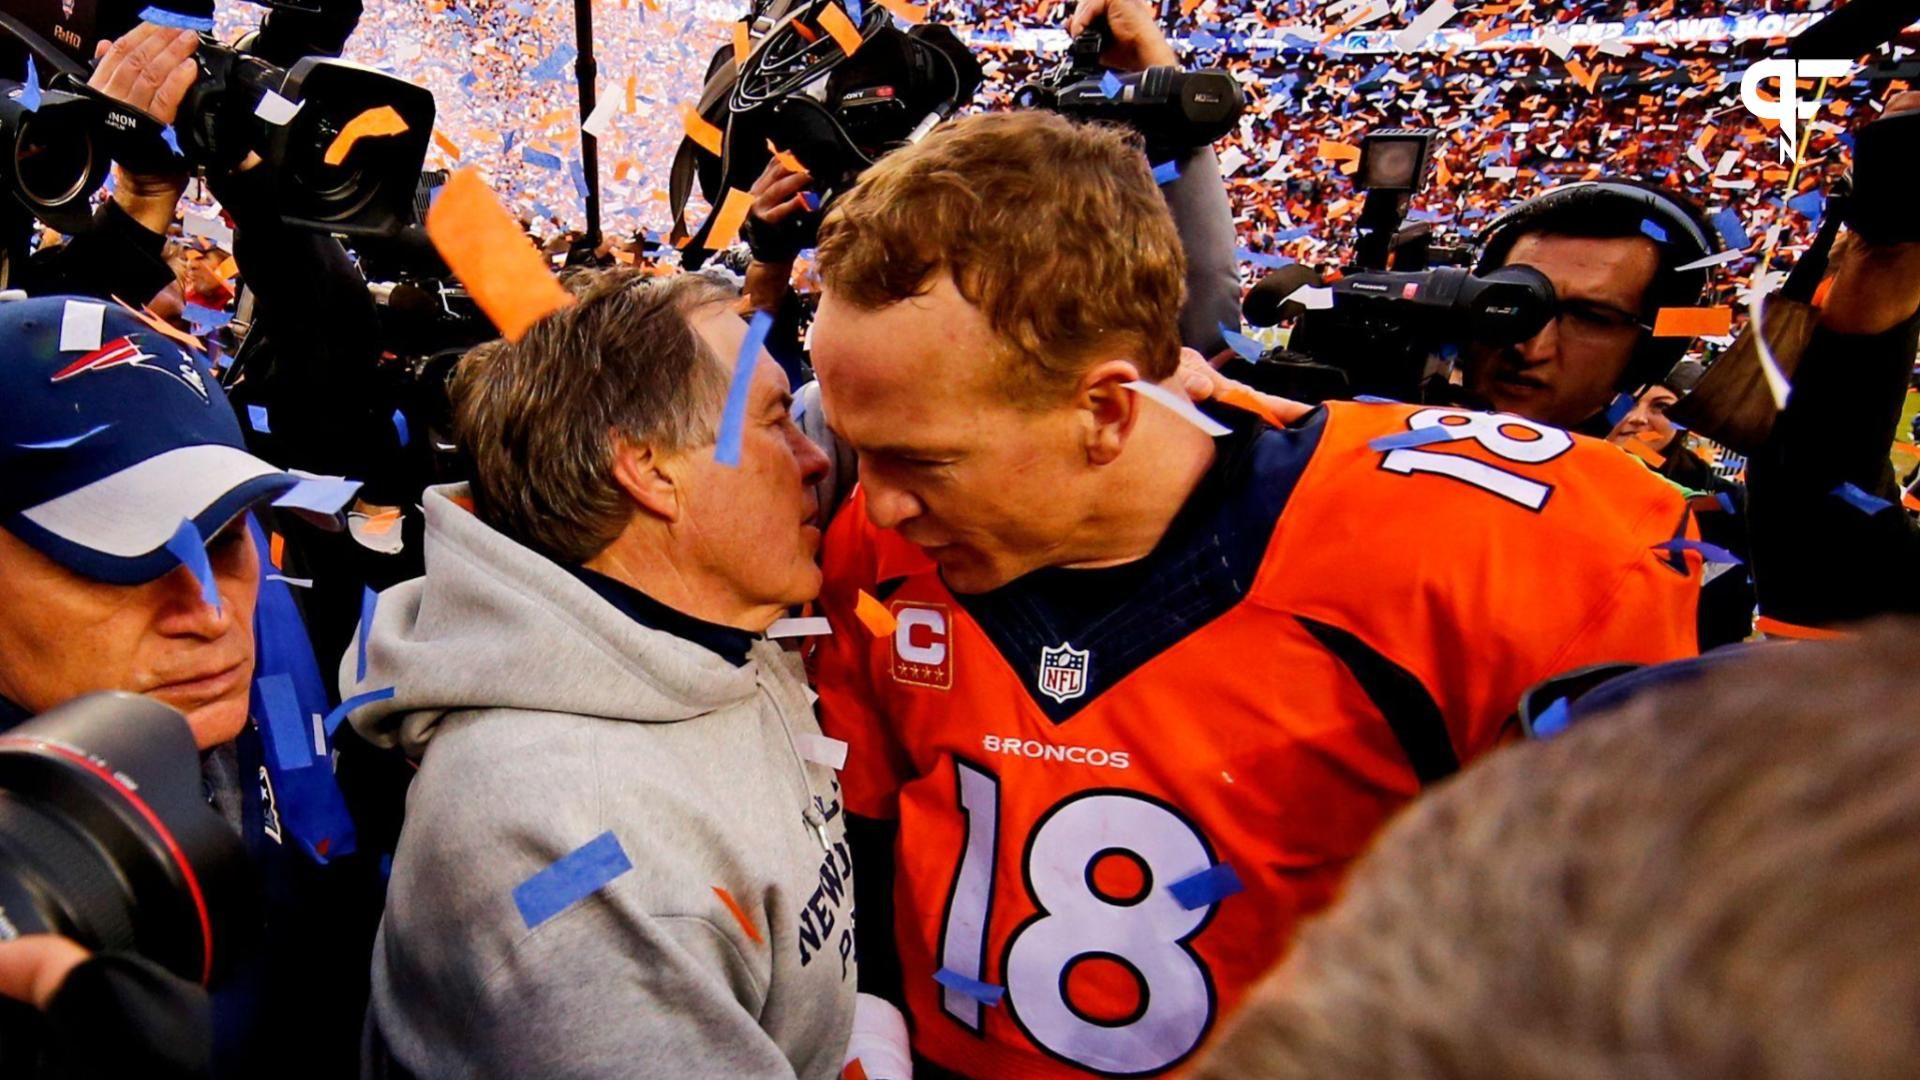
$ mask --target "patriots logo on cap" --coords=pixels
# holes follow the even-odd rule
[[[205,382],[189,358],[175,350],[179,358],[177,369],[147,362],[161,359],[156,354],[148,353],[128,335],[107,343],[66,366],[53,375],[51,381],[57,383],[80,375],[121,367],[133,367],[164,374],[192,390],[205,403],[210,400]]]

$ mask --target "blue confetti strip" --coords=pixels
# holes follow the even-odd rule
[[[1230,864],[1220,863],[1168,885],[1168,891],[1187,911],[1202,908],[1244,891],[1244,885]]]
[[[69,448],[111,427],[111,424],[102,424],[79,434],[64,438],[34,443],[17,444],[19,449],[32,450],[52,450]]]
[[[740,464],[746,409],[753,375],[758,365],[758,355],[771,327],[772,315],[763,311],[755,311],[736,359],[716,443],[715,460],[721,464],[736,467]]]
[[[1100,82],[1101,90],[1108,99],[1116,99],[1123,89],[1123,85],[1111,70],[1104,71]]]
[[[864,20],[864,6],[861,0],[846,0],[846,9],[853,24],[857,27],[862,25]]]
[[[1825,196],[1820,190],[1816,189],[1786,201],[1785,206],[1816,223],[1824,215]]]
[[[521,159],[525,162],[543,168],[558,171],[564,166],[558,155],[538,150],[530,146],[522,149]]]
[[[199,582],[203,601],[217,611],[221,610],[221,599],[216,578],[205,551],[204,542],[197,528],[190,519],[183,519],[182,523],[166,544],[166,548],[188,569]]]
[[[1609,424],[1616,426],[1631,413],[1635,403],[1631,395],[1621,392],[1609,404],[1606,414]]]
[[[566,67],[574,62],[578,54],[572,46],[563,44],[559,46],[546,58],[528,72],[528,78],[533,81],[557,81],[564,77]]]
[[[1397,399],[1375,395],[1364,394],[1357,395],[1352,399],[1357,402],[1371,404],[1401,404]]]
[[[1694,551],[1701,555],[1706,562],[1734,565],[1743,565],[1743,561],[1731,552],[1716,545],[1704,541],[1678,538],[1653,545],[1653,550],[1678,551]]]
[[[392,415],[392,422],[397,434],[400,446],[404,448],[410,445],[410,430],[404,412],[396,407]]]
[[[183,308],[183,313],[196,335],[204,335],[229,324],[234,316],[230,313],[188,301]]]
[[[22,108],[30,112],[37,111],[42,101],[42,92],[33,58],[30,54],[27,58],[27,68],[25,80],[17,100]]]
[[[1641,232],[1658,243],[1667,243],[1669,238],[1665,229],[1651,219],[1642,221],[1640,228]]]
[[[601,834],[533,875],[513,890],[513,899],[526,927],[530,930],[591,895],[632,869],[632,863],[612,830]]]
[[[990,1006],[997,1006],[1004,996],[1005,988],[976,980],[943,967],[934,974],[935,981],[946,987]]]
[[[1380,451],[1419,447],[1452,440],[1456,438],[1453,428],[1445,425],[1436,425],[1431,427],[1421,428],[1379,437],[1369,441],[1368,445],[1371,450]]]
[[[1728,492],[1722,491],[1715,494],[1716,500],[1724,511],[1729,514],[1733,514],[1737,513],[1737,508],[1731,496]]]
[[[1730,207],[1718,212],[1710,219],[1711,223],[1720,233],[1728,249],[1735,250],[1743,250],[1752,245],[1751,241],[1739,217]]]
[[[1568,725],[1570,717],[1569,705],[1566,698],[1558,698],[1533,719],[1532,728],[1534,738],[1549,738],[1563,731]]]
[[[154,6],[149,6],[140,12],[139,17],[141,21],[165,27],[211,33],[215,28],[213,19],[209,17],[197,17],[170,11]]]
[[[818,193],[811,191],[802,191],[801,196],[802,200],[809,211],[817,211],[820,207],[821,203],[821,199]]]
[[[377,604],[378,594],[369,587],[363,587],[363,593],[357,642],[356,681],[364,681],[367,673],[367,645]]]
[[[1234,330],[1221,323],[1219,327],[1225,341],[1235,352],[1250,362],[1257,362],[1266,350],[1258,341]]]
[[[258,678],[255,685],[262,701],[270,744],[283,771],[307,767],[314,762],[311,741],[290,676],[282,672]]]
[[[1181,174],[1177,161],[1170,160],[1153,167],[1152,174],[1157,185],[1165,185],[1178,179]]]
[[[1257,252],[1244,248],[1239,248],[1236,252],[1237,259],[1268,269],[1276,269],[1286,265],[1291,261],[1283,256],[1272,254]]]
[[[247,412],[250,425],[254,431],[264,434],[271,434],[268,410],[266,406],[258,404],[247,404]]]
[[[1876,515],[1893,507],[1893,503],[1870,493],[1851,482],[1845,482],[1831,490],[1830,494],[1841,499],[1862,512],[1870,516]]]
[[[163,128],[162,135],[163,140],[173,153],[178,154],[182,153],[176,132],[170,124]]]
[[[353,711],[365,705],[394,698],[396,691],[394,687],[388,687],[355,695],[343,701],[326,716],[323,722],[323,726],[326,736],[331,739],[341,723]]]

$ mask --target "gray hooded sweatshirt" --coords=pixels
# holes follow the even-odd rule
[[[834,771],[800,755],[818,733],[799,658],[761,639],[742,668],[685,639],[639,624],[554,563],[492,530],[437,487],[426,494],[426,575],[382,593],[368,637],[365,679],[356,679],[357,647],[341,665],[345,695],[392,686],[396,695],[353,712],[354,727],[377,745],[401,747],[417,764],[373,960],[366,1071],[380,1076],[391,1062],[420,1077],[836,1077],[856,1003],[850,868]],[[620,871],[607,832],[632,866]]]

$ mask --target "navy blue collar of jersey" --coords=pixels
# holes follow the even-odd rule
[[[1131,562],[1104,568],[1042,568],[987,593],[954,595],[1012,668],[1022,674],[1037,706],[1056,723],[1063,722],[1131,672],[1238,603],[1251,590],[1284,507],[1319,442],[1327,412],[1320,409],[1287,427],[1276,429],[1249,413],[1224,408],[1204,410],[1232,427],[1230,433],[1216,439],[1213,462],[1150,554]],[[1084,692],[1062,702],[1042,695],[1036,689],[1045,654],[1066,646],[1086,653]]]
[[[583,566],[568,566],[567,570],[607,602],[642,626],[668,633],[705,648],[737,667],[744,667],[757,636],[744,630],[703,620],[672,608],[630,585]]]

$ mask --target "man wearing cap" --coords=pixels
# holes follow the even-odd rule
[[[291,490],[301,479],[246,453],[238,424],[204,356],[161,324],[119,306],[73,296],[0,303],[0,432],[0,698],[0,730],[88,691],[123,690],[147,694],[184,712],[201,752],[209,800],[242,835],[266,893],[267,927],[258,960],[215,997],[215,1057],[223,1074],[261,1075],[261,1047],[299,1047],[304,1062],[351,1061],[376,897],[363,892],[357,863],[339,859],[325,872],[295,849],[284,791],[331,785],[331,770],[290,774],[283,766],[324,764],[268,755],[250,707],[256,676],[256,604],[261,598],[261,558],[248,527],[247,512]],[[272,1031],[278,1023],[299,1031],[295,1042]]]

